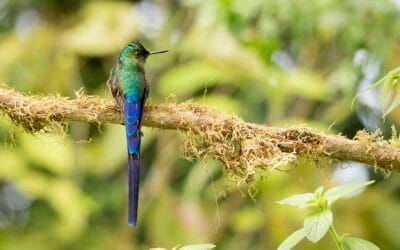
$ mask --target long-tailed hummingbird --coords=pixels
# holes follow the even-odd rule
[[[167,52],[166,50],[150,53],[139,42],[131,42],[124,47],[120,53],[118,63],[113,68],[111,72],[110,77],[107,83],[115,100],[123,113],[125,120],[126,133],[128,153],[128,188],[129,192],[128,221],[129,225],[135,226],[137,222],[138,201],[139,191],[140,161],[141,125],[143,110],[149,91],[149,86],[146,80],[144,66],[146,60],[149,55]]]

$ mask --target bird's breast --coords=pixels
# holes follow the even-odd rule
[[[124,95],[133,95],[142,96],[144,90],[145,84],[145,79],[143,74],[137,73],[128,72],[128,73],[121,75],[120,81],[119,83],[121,88]]]

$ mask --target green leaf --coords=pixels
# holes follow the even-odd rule
[[[343,245],[345,250],[379,250],[379,247],[378,247],[374,244],[373,243],[363,239],[346,236],[343,240]]]
[[[324,210],[307,216],[304,221],[304,228],[306,235],[307,238],[314,243],[318,242],[326,233],[331,226],[333,221],[333,216],[331,210],[327,209],[329,210]]]
[[[283,200],[282,200],[275,202],[282,205],[287,205],[296,206],[300,208],[303,208],[308,207],[308,203],[314,199],[314,194],[312,193],[306,193],[302,194],[299,194],[291,196]]]
[[[287,250],[291,249],[301,241],[306,236],[305,232],[303,228],[300,229],[292,233],[289,237],[284,240],[278,248],[278,250]]]
[[[365,90],[359,93],[354,97],[352,101],[351,108],[353,108],[355,101],[364,93],[369,90],[375,89],[379,87],[382,87],[381,95],[380,99],[381,103],[384,107],[385,101],[390,93],[393,92],[390,90],[394,89],[394,92],[397,93],[395,97],[391,102],[388,108],[385,109],[383,114],[382,117],[383,118],[388,114],[394,110],[400,103],[400,93],[398,89],[399,89],[400,81],[400,67],[397,68],[391,71],[385,76],[376,82],[371,86]]]
[[[212,244],[195,244],[191,245],[187,245],[180,248],[180,250],[207,250],[215,248],[216,246]]]
[[[337,186],[330,189],[326,191],[325,196],[327,198],[328,202],[328,206],[332,205],[336,200],[350,194],[364,187],[373,183],[374,183],[374,179],[373,181],[352,183],[345,185]]]
[[[385,112],[382,117],[384,118],[384,117],[390,113],[397,107],[400,105],[400,91],[398,87],[398,86],[395,88],[396,87],[392,87],[396,89],[396,91],[395,89],[396,95],[393,100],[390,104],[389,106],[385,111]]]

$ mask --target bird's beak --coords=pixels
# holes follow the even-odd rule
[[[151,52],[150,55],[156,54],[159,54],[168,52],[168,50],[161,50],[163,51]]]

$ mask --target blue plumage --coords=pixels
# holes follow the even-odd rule
[[[128,154],[140,154],[140,133],[139,128],[142,110],[141,101],[138,97],[134,96],[127,96],[125,102],[125,120],[126,132],[128,148]]]
[[[137,222],[138,199],[139,191],[140,162],[140,144],[141,140],[140,133],[140,124],[142,109],[141,104],[141,100],[137,96],[131,95],[127,95],[125,99],[125,122],[127,142],[128,152],[128,174],[129,192],[128,221],[129,225],[135,226]]]

